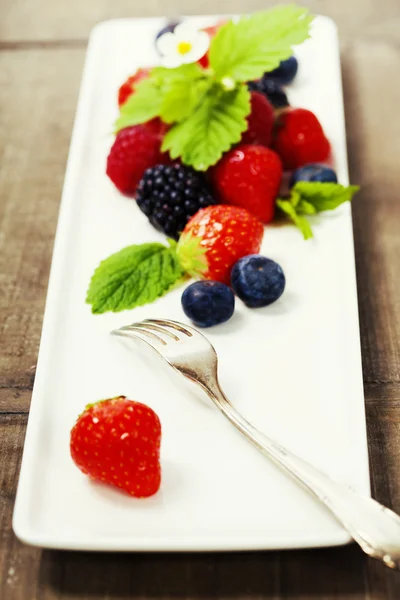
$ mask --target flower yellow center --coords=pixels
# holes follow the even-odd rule
[[[186,41],[182,41],[178,43],[177,49],[179,54],[184,55],[191,51],[192,47],[192,43]]]

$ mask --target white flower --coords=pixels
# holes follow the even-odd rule
[[[162,57],[162,62],[165,67],[169,68],[173,68],[181,65],[195,62],[205,55],[209,47],[210,39],[207,33],[197,29],[187,23],[181,23],[175,27],[174,33],[168,32],[159,37],[157,41],[157,47]]]

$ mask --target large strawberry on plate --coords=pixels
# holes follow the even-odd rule
[[[215,205],[202,209],[193,216],[187,224],[180,238],[177,248],[178,259],[184,271],[196,277],[214,280],[229,284],[231,270],[236,261],[243,256],[259,252],[263,236],[264,229],[262,224],[245,208],[223,205]]]
[[[158,416],[151,408],[141,403],[130,400],[123,396],[119,396],[88,405],[71,430],[70,441],[71,457],[78,468],[92,479],[119,488],[134,497],[147,497],[156,493],[160,486],[161,476],[160,457],[161,426]]]

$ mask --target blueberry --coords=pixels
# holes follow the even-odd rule
[[[248,307],[255,308],[266,306],[277,300],[282,294],[285,288],[285,276],[283,271],[279,264],[269,258],[256,254],[243,257],[236,262],[231,273],[231,284],[235,292],[238,296]]]
[[[293,55],[291,57],[285,60],[281,61],[280,65],[275,69],[268,74],[270,78],[283,85],[291,83],[296,75],[298,68],[298,63],[297,59]]]
[[[276,108],[281,108],[289,106],[289,102],[287,96],[285,92],[278,82],[268,77],[268,73],[266,73],[261,79],[256,81],[252,81],[248,83],[248,87],[250,91],[256,91],[260,93],[264,94],[271,104]]]
[[[193,321],[193,323],[199,327],[210,327],[227,321],[232,315],[234,311],[235,300],[232,290],[226,285],[220,282],[207,280],[208,281],[198,281],[188,286],[184,291],[182,295],[182,307],[185,315]]]
[[[329,167],[322,164],[315,163],[311,163],[296,169],[292,174],[290,181],[290,185],[291,187],[300,181],[325,182],[330,182],[337,183],[337,176],[335,171]]]
[[[156,40],[160,37],[166,33],[173,33],[175,29],[175,27],[181,22],[179,21],[172,21],[168,23],[157,33],[155,40],[156,38]]]

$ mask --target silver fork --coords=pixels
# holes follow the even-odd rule
[[[175,369],[186,377],[200,386],[228,419],[255,447],[282,467],[304,486],[328,508],[366,554],[383,561],[387,567],[400,569],[400,517],[371,498],[358,494],[348,486],[333,479],[286,449],[263,433],[248,421],[232,404],[221,389],[218,379],[216,351],[206,337],[192,327],[168,319],[149,319],[112,331],[112,334],[141,340],[156,351]]]

